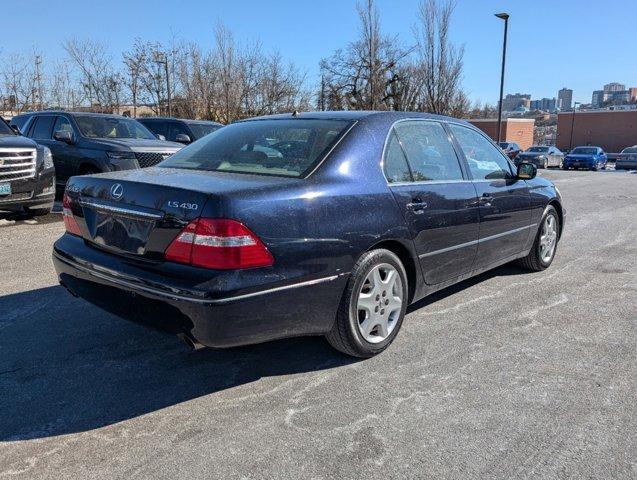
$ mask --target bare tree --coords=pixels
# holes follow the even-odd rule
[[[452,45],[449,36],[451,19],[455,6],[455,0],[422,0],[419,7],[419,23],[413,28],[417,40],[415,66],[411,80],[420,91],[415,106],[419,109],[433,113],[462,116],[469,107],[467,98],[461,87],[463,63],[464,47]]]
[[[113,71],[110,57],[104,44],[88,39],[82,40],[74,39],[70,39],[63,42],[63,48],[66,52],[71,60],[79,70],[82,80],[83,88],[88,98],[89,102],[104,106],[109,104],[111,85],[109,81]]]
[[[373,0],[365,0],[364,4],[356,3],[360,24],[359,37],[345,48],[337,50],[331,57],[322,60],[320,64],[322,76],[326,84],[328,108],[345,107],[349,109],[393,109],[399,82],[401,78],[399,73],[401,63],[408,55],[411,50],[401,47],[398,37],[389,37],[381,34],[380,17]]]

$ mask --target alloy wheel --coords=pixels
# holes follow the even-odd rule
[[[365,279],[359,292],[357,304],[358,326],[360,334],[368,343],[380,343],[389,337],[399,320],[403,303],[403,287],[399,272],[395,267],[387,263],[374,266]]]
[[[543,262],[546,263],[550,262],[554,254],[557,242],[557,221],[554,215],[548,214],[543,222],[539,245],[540,251],[540,257]]]

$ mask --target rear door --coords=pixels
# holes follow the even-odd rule
[[[457,124],[450,124],[449,127],[464,155],[479,200],[480,224],[479,243],[475,267],[480,268],[510,257],[521,252],[530,233],[531,225],[530,195],[526,181],[516,179],[512,165],[497,147],[482,133],[472,128]]]
[[[420,260],[426,283],[434,285],[452,279],[471,270],[477,250],[479,216],[475,189],[463,170],[447,132],[441,122],[420,120],[396,122],[388,140],[384,161],[384,169],[391,190],[411,231],[414,244]]]

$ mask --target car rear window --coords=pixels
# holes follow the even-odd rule
[[[292,119],[288,120],[258,120],[235,123],[215,131],[178,152],[159,164],[160,167],[178,168],[211,171],[219,171],[292,177],[304,177],[313,169],[352,123],[348,121],[309,119]]]
[[[598,153],[598,150],[595,148],[579,147],[574,149],[571,153],[573,154],[594,155]]]

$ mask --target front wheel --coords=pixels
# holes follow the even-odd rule
[[[376,249],[363,254],[355,265],[340,304],[335,322],[331,330],[326,336],[329,343],[336,349],[348,355],[363,358],[369,358],[381,352],[389,346],[398,333],[403,321],[408,301],[408,282],[405,269],[399,258],[391,251],[384,249]]]
[[[560,234],[560,228],[559,217],[556,210],[553,206],[549,205],[546,208],[532,248],[527,256],[519,260],[520,265],[530,270],[539,271],[546,269],[550,266],[554,258]]]

